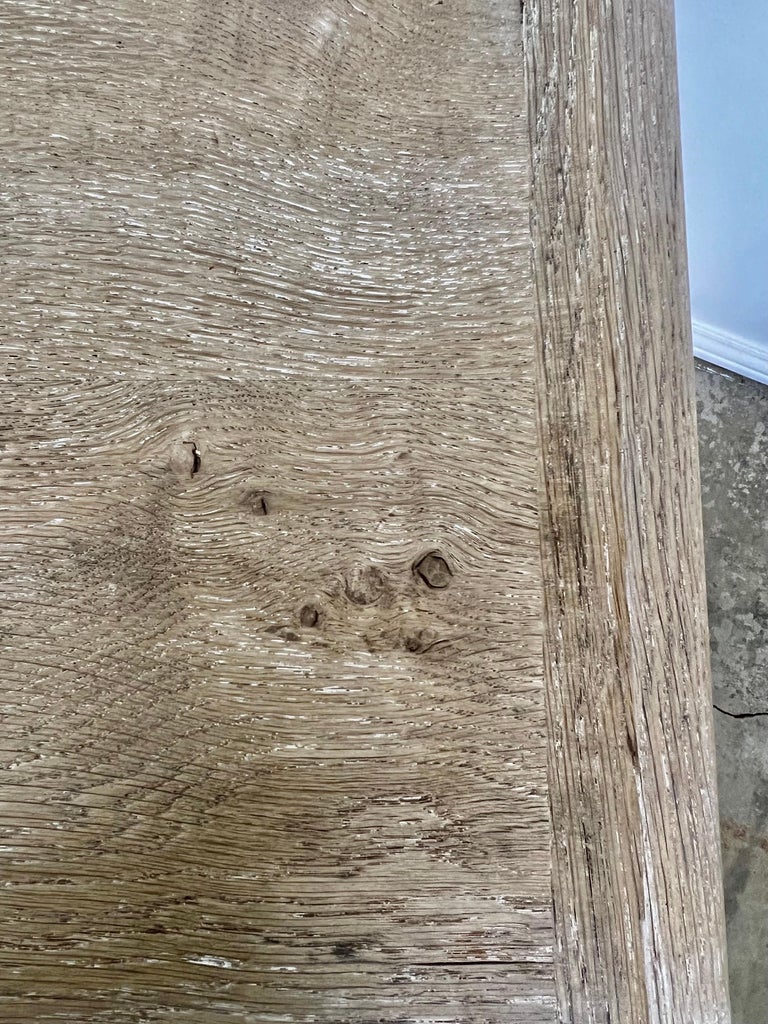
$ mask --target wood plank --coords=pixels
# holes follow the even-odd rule
[[[136,376],[196,374],[347,377],[391,375],[406,379],[453,375],[509,378],[530,358],[529,167],[519,8],[500,0],[408,0],[178,0],[48,3],[25,0],[0,8],[0,39],[5,39],[7,128],[3,182],[13,219],[6,245],[0,321],[15,325],[2,353],[8,369],[120,372]]]
[[[5,628],[14,638],[6,659],[2,828],[3,916],[15,922],[3,937],[2,1015],[21,1020],[85,1020],[185,1020],[393,1021],[407,1019],[541,1022],[554,1020],[549,840],[541,653],[541,569],[538,546],[534,381],[488,391],[482,386],[131,383],[92,379],[16,386],[17,406],[1,460]]]
[[[728,1007],[691,342],[686,269],[672,2],[568,4],[530,0],[526,40],[534,179],[534,260],[539,318],[539,388],[545,480],[542,523],[547,623],[547,684],[559,1000],[562,1020],[578,1022],[727,1022]]]

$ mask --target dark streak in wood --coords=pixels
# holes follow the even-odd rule
[[[190,476],[193,477],[198,473],[201,467],[201,454],[195,441],[185,441],[184,444],[191,446],[192,462]]]

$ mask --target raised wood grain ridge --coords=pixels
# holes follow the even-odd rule
[[[0,6],[6,235],[0,284],[0,366],[7,402],[0,416],[0,590],[3,702],[0,730],[0,1019],[24,1024],[723,1024],[727,1019],[701,552],[677,148],[672,24],[666,4],[529,2],[495,0],[15,0]]]
[[[544,475],[542,546],[545,579],[550,788],[554,835],[553,874],[560,1017],[575,1024],[722,1024],[730,1019],[728,1007],[693,378],[687,284],[672,1],[560,3],[556,0],[527,0],[526,56],[532,149],[534,270],[538,312],[539,399]]]

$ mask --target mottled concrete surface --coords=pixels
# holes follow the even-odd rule
[[[768,1024],[768,388],[701,364],[697,368],[697,385],[702,485],[716,728],[733,1024]]]

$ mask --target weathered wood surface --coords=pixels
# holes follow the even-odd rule
[[[0,1014],[6,1021],[220,1022],[725,1022],[726,1015],[693,418],[690,401],[671,28],[663,0],[635,8],[531,2],[527,15],[527,109],[520,5],[494,0],[89,3],[22,0],[0,7],[7,232],[0,292],[6,408],[0,457],[5,771],[0,786]]]
[[[1,1011],[22,1020],[338,1021],[550,1021],[555,1019],[544,710],[533,335],[529,258],[529,169],[519,10],[486,3],[125,4],[9,5],[2,12],[14,67],[10,158],[13,223],[4,287],[14,325],[3,355],[18,372],[4,460],[7,631],[14,635],[3,743],[14,770],[4,780],[4,906],[14,924],[5,934]]]
[[[19,387],[3,465],[7,624],[15,635],[15,663],[6,672],[7,717],[2,736],[13,770],[4,782],[2,902],[15,923],[5,934],[4,1002],[29,1020],[57,1019],[63,1004],[74,1020],[180,1020],[402,1020],[403,1015],[454,1020],[552,1021],[551,913],[536,491],[536,443],[531,390],[500,387],[492,400],[474,387],[198,383],[134,385],[93,380]]]
[[[0,38],[6,65],[3,102],[8,130],[3,181],[14,220],[6,248],[5,292],[14,329],[3,350],[11,365],[37,370],[136,375],[312,375],[313,379],[387,374],[408,379],[452,375],[516,378],[530,363],[529,168],[519,8],[503,0],[408,0],[179,0],[95,2],[91,0],[19,0],[0,8]]]
[[[542,548],[545,578],[548,718],[559,1002],[565,1021],[647,1024],[727,1022],[728,1010],[696,429],[686,268],[672,0],[562,4],[552,0],[530,0],[526,41],[534,187],[533,239],[539,333],[539,386],[545,490],[542,508]]]

